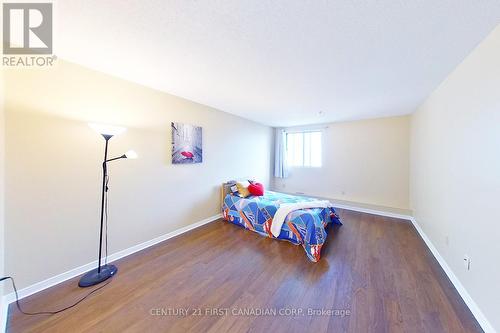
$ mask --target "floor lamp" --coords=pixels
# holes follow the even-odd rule
[[[89,287],[100,283],[110,278],[115,275],[117,271],[117,266],[108,264],[101,265],[104,217],[105,203],[105,196],[108,189],[107,186],[107,163],[116,160],[126,158],[133,159],[137,158],[137,154],[131,150],[118,157],[108,159],[107,155],[108,153],[108,144],[110,139],[114,136],[122,133],[127,129],[122,127],[99,124],[92,123],[88,125],[104,137],[105,141],[105,148],[104,159],[102,164],[103,172],[102,184],[101,201],[100,230],[98,257],[98,267],[88,272],[82,276],[79,282],[79,287]]]

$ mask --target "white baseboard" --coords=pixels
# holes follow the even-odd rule
[[[322,196],[315,195],[307,193],[289,192],[273,189],[273,191],[286,194],[298,196],[305,196],[325,200],[329,200],[332,204],[334,208],[344,209],[359,212],[375,215],[399,219],[406,220],[411,220],[412,217],[411,212],[405,213],[406,210],[388,207],[379,206],[357,202],[345,201]],[[396,211],[403,211],[400,213]]]
[[[132,254],[179,235],[214,221],[222,217],[222,214],[219,214],[189,225],[153,239],[112,254],[108,258],[108,262],[112,262]],[[18,290],[19,297],[20,299],[24,298],[48,288],[70,279],[80,275],[96,267],[97,265],[97,260],[94,261],[55,276],[22,289]],[[4,304],[9,304],[15,301],[15,293],[13,292],[4,296]]]
[[[413,217],[410,215],[394,213],[395,212],[390,212],[382,210],[374,209],[369,208],[359,207],[352,205],[336,203],[333,203],[334,208],[337,208],[349,210],[375,215],[393,218],[405,220],[411,220]]]
[[[496,333],[496,331],[488,320],[462,284],[433,244],[424,232],[420,226],[417,222],[415,218],[411,218],[412,223],[421,237],[444,271],[476,319],[484,331],[486,333]]]

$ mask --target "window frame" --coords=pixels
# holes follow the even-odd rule
[[[323,167],[323,129],[306,129],[304,130],[285,130],[286,135],[285,140],[285,144],[287,163],[288,167],[291,168],[317,169]],[[320,135],[321,148],[320,155],[320,165],[318,166],[309,165],[305,165],[305,153],[306,149],[305,140],[305,133],[319,133]],[[291,164],[288,160],[289,152],[289,144],[288,135],[291,134],[302,134],[302,165],[295,165]],[[312,156],[309,158],[312,159]]]

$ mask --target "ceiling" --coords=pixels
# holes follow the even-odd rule
[[[500,1],[496,0],[387,0],[383,1],[365,0],[283,0],[279,1],[259,0],[149,0],[55,0],[55,53],[61,58],[272,126],[288,126],[399,115],[411,113],[486,36],[500,21]]]

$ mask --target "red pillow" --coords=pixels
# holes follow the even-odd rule
[[[263,196],[264,194],[264,186],[260,183],[258,183],[254,182],[256,183],[251,183],[248,187],[249,193],[255,196]]]

